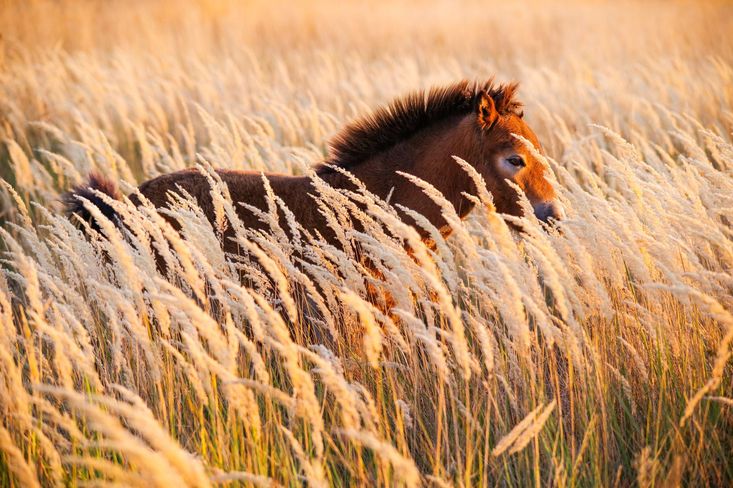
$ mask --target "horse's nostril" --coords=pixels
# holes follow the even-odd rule
[[[538,219],[548,224],[551,219],[558,221],[565,219],[565,213],[562,205],[555,201],[549,202],[542,202],[534,206],[535,214]]]

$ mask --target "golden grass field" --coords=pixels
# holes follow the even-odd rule
[[[327,486],[730,486],[733,481],[733,38],[733,6],[723,2],[464,2],[401,0],[391,2],[139,1],[2,0],[0,7],[0,250],[0,486]],[[249,253],[236,259],[222,254],[218,235],[196,206],[182,199],[172,212],[183,228],[174,235],[149,208],[123,208],[131,232],[104,227],[106,237],[88,240],[63,214],[59,196],[94,168],[129,189],[152,176],[195,165],[302,174],[325,155],[329,138],[348,120],[411,90],[467,78],[486,79],[519,80],[527,119],[542,141],[568,216],[560,232],[542,229],[534,218],[523,218],[521,235],[488,209],[476,211],[432,252],[381,202],[368,199],[368,215],[358,213],[343,193],[324,187],[318,201],[346,241],[360,246],[385,276],[380,283],[349,253],[305,236],[292,222],[279,220],[274,199],[267,233],[237,232]],[[365,281],[389,291],[397,304],[388,315],[366,298]],[[153,254],[172,241],[168,273],[161,275]],[[303,341],[314,330],[333,339],[321,345]],[[214,188],[222,209],[236,206]],[[354,231],[350,218],[364,221],[366,232]],[[414,257],[399,243],[406,238],[415,244]]]

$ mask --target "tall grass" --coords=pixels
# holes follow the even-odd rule
[[[0,175],[3,179],[0,298],[0,486],[111,484],[135,486],[278,485],[489,485],[626,486],[729,485],[733,480],[733,387],[730,359],[733,349],[733,144],[733,56],[731,7],[722,3],[510,3],[394,2],[374,5],[319,1],[300,6],[230,1],[82,2],[38,0],[0,3]],[[479,209],[463,223],[444,206],[456,229],[448,240],[415,216],[436,238],[436,251],[428,249],[387,203],[362,190],[349,194],[318,183],[314,204],[327,214],[345,249],[336,249],[300,227],[273,194],[263,218],[272,232],[254,233],[237,221],[236,205],[211,171],[212,166],[303,174],[325,155],[327,139],[349,118],[408,90],[465,77],[487,78],[519,79],[529,124],[536,128],[569,216],[561,231],[543,228],[533,217],[511,219],[496,214],[477,174]],[[95,169],[133,189],[136,182],[194,164],[212,177],[212,193],[221,217],[215,229],[193,202],[181,196],[170,211],[182,228],[176,233],[151,207],[119,204],[127,231],[106,223],[90,240],[61,214],[59,194]],[[219,245],[223,224],[232,227],[244,253],[225,257]],[[354,257],[357,246],[383,275],[378,279]]]

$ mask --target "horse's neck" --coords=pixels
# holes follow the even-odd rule
[[[473,185],[469,177],[451,157],[455,154],[471,161],[475,155],[466,151],[471,145],[465,138],[465,129],[461,128],[458,120],[448,120],[441,124],[427,128],[401,143],[360,163],[349,167],[348,171],[361,180],[368,190],[382,198],[390,197],[390,203],[399,204],[417,211],[439,226],[443,223],[438,210],[416,185],[397,173],[402,172],[413,175],[429,183],[441,192],[448,201],[453,204],[460,216],[464,217],[471,209],[470,203],[462,196],[462,192],[472,192]],[[338,173],[326,172],[323,177],[332,187],[349,188],[353,186],[346,177]]]

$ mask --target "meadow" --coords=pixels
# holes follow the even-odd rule
[[[0,478],[0,486],[724,486],[733,484],[733,6],[725,2],[506,2],[397,0],[392,2],[209,0],[96,1],[0,0]],[[120,205],[128,230],[108,224],[91,240],[64,216],[60,195],[96,169],[129,191],[147,178],[186,167],[248,169],[306,175],[327,153],[329,139],[344,123],[409,91],[464,79],[485,79],[493,75],[500,81],[518,81],[528,123],[537,131],[567,216],[560,229],[543,228],[531,214],[515,220],[492,211],[491,196],[479,188],[480,209],[461,222],[445,207],[455,233],[429,250],[397,217],[393,208],[364,191],[353,195],[321,185],[313,203],[327,213],[345,246],[337,248],[303,231],[274,197],[261,217],[272,231],[254,232],[239,226],[225,189],[214,181],[211,192],[245,252],[227,257],[220,248],[221,233],[190,200],[179,198],[170,214],[181,223],[177,233],[152,208]],[[390,293],[395,306],[387,312],[366,284]],[[383,275],[380,280],[356,258],[357,246]],[[168,267],[155,266],[161,252]]]

